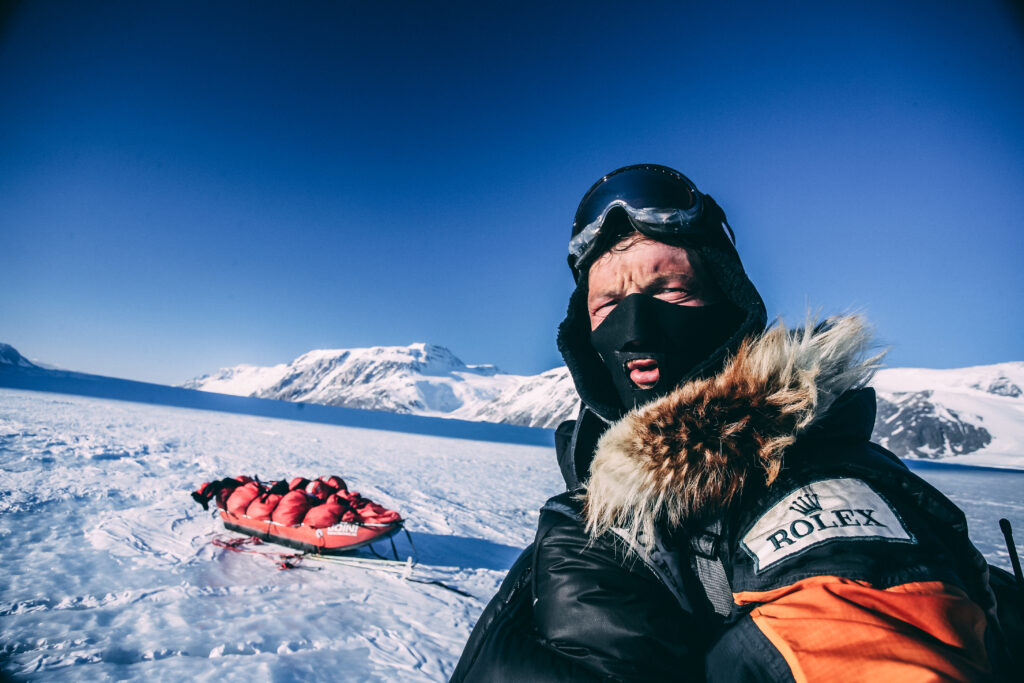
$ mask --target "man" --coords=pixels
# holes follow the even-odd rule
[[[876,366],[865,325],[856,317],[837,318],[789,332],[780,325],[765,331],[765,307],[744,271],[722,209],[683,175],[665,166],[639,165],[617,170],[598,181],[584,196],[574,220],[568,263],[578,283],[557,340],[583,404],[578,418],[557,430],[558,460],[568,490],[543,507],[535,542],[517,561],[475,628],[452,680],[521,681],[566,680],[985,680],[991,676],[994,620],[985,562],[969,542],[962,512],[889,453],[869,441],[874,419],[874,393],[865,387]]]

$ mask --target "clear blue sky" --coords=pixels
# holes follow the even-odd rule
[[[0,14],[0,338],[30,357],[87,372],[174,384],[227,365],[283,363],[308,350],[427,341],[447,346],[467,362],[493,362],[509,372],[536,373],[561,363],[553,340],[572,282],[564,260],[571,218],[581,194],[602,174],[625,164],[650,161],[680,168],[726,208],[746,265],[773,314],[799,320],[806,308],[866,311],[891,350],[890,365],[947,367],[1024,359],[1024,245],[1024,32],[1021,11],[1003,2],[899,2],[701,3],[150,2],[56,3],[33,0]]]

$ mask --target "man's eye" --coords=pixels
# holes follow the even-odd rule
[[[614,309],[618,302],[615,300],[609,300],[595,306],[591,311],[591,316],[602,318],[607,316]]]
[[[681,287],[666,287],[660,289],[654,295],[654,297],[673,304],[688,304],[699,300],[698,295],[689,288]]]

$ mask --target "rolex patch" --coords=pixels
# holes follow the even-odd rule
[[[837,478],[818,481],[791,492],[765,513],[742,539],[742,547],[755,560],[755,571],[759,573],[776,563],[822,543],[844,540],[880,540],[908,543],[917,543],[890,504],[864,481],[850,478]]]

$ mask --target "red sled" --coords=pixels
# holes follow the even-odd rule
[[[348,490],[344,480],[336,476],[324,477],[314,480],[299,478],[267,484],[245,476],[204,483],[191,496],[207,510],[210,502],[215,502],[225,527],[230,530],[315,554],[333,555],[345,553],[391,537],[404,527],[404,521],[399,514]]]
[[[340,554],[357,549],[377,541],[391,537],[403,528],[404,520],[383,524],[340,522],[329,527],[315,528],[303,524],[288,526],[269,521],[254,520],[247,517],[239,517],[225,510],[219,510],[224,526],[229,530],[257,537],[265,541],[276,543],[308,552],[327,555]]]

